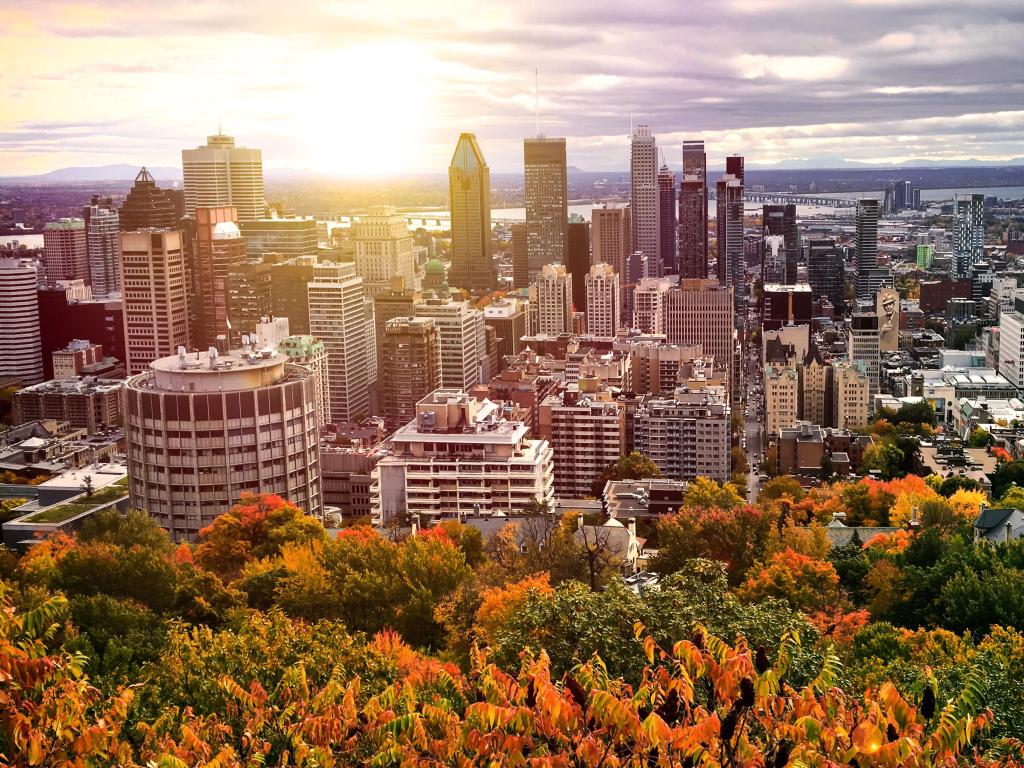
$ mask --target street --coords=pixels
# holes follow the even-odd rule
[[[760,487],[760,464],[763,459],[766,446],[761,414],[762,398],[760,391],[762,380],[760,361],[760,349],[751,347],[747,360],[747,382],[745,402],[744,429],[746,440],[746,456],[749,467],[747,479],[747,498],[749,503],[756,503]]]

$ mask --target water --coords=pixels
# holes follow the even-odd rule
[[[1013,187],[982,187],[943,189],[922,189],[921,195],[922,201],[952,201],[954,194],[980,194],[1007,200],[1017,200],[1024,199],[1024,187],[1020,186]],[[873,197],[880,200],[884,198],[884,191],[869,191],[867,192],[854,192],[818,193],[817,196],[830,198],[855,200],[860,198]]]
[[[43,248],[43,234],[20,234],[18,235],[0,235],[0,246],[7,246],[16,242],[28,248]]]

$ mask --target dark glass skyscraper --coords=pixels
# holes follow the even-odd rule
[[[680,184],[679,197],[679,230],[677,267],[681,278],[706,278],[708,270],[707,182],[706,156],[703,141],[683,141],[683,173]]]
[[[675,179],[674,174],[667,165],[662,165],[658,172],[657,182],[658,186],[659,261],[659,274],[677,274],[677,268],[676,264],[678,248]]]
[[[844,288],[844,267],[842,257],[838,251],[834,239],[811,239],[808,244],[808,256],[807,271],[813,299],[816,303],[822,297],[827,298],[832,304],[837,317],[845,313]]]
[[[147,228],[172,228],[177,226],[178,217],[174,200],[168,191],[158,187],[153,177],[144,166],[136,177],[135,182],[128,194],[123,205],[118,211],[120,231],[131,231]]]
[[[740,156],[728,156],[726,159],[726,167],[725,171],[726,175],[733,175],[738,179],[741,185],[745,185],[744,164],[744,157]]]
[[[590,223],[583,221],[570,221],[567,226],[567,240],[566,267],[571,276],[572,282],[572,298],[575,311],[586,311],[586,286],[585,279],[590,269]]]
[[[858,200],[856,208],[856,246],[857,298],[867,298],[871,292],[870,277],[872,271],[877,269],[879,202],[876,198],[867,198]]]
[[[526,216],[526,242],[530,281],[545,265],[553,263],[560,264],[565,260],[568,196],[567,183],[566,142],[564,138],[539,137],[524,139],[525,200]]]
[[[780,282],[791,285],[797,283],[797,264],[800,250],[799,233],[797,222],[795,204],[764,204],[762,211],[763,232],[767,236],[775,235],[784,237],[784,267],[780,276]]]

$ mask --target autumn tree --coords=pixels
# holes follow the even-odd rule
[[[755,602],[771,597],[785,600],[794,607],[807,612],[816,611],[835,604],[838,598],[839,576],[830,562],[808,556],[788,548],[783,551],[773,554],[763,566],[753,569],[738,593],[747,602]]]
[[[693,481],[689,483],[683,499],[683,507],[697,507],[727,509],[732,509],[743,504],[743,500],[733,485],[728,483],[722,484],[705,477],[698,477]]]

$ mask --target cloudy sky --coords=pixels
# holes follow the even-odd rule
[[[1018,0],[664,0],[657,2],[586,0],[481,0],[227,1],[85,0],[0,0],[0,176],[40,172],[63,166],[117,163],[180,165],[180,148],[198,144],[220,124],[244,145],[262,148],[266,168],[313,169],[343,175],[442,172],[460,131],[476,131],[493,170],[510,171],[521,168],[521,137],[535,133],[534,67],[540,71],[539,103],[542,133],[569,137],[569,162],[588,171],[625,169],[630,119],[650,124],[671,163],[678,163],[682,138],[705,138],[713,162],[728,153],[743,153],[751,163],[899,162],[911,158],[1004,160],[1024,155],[1024,2]]]

